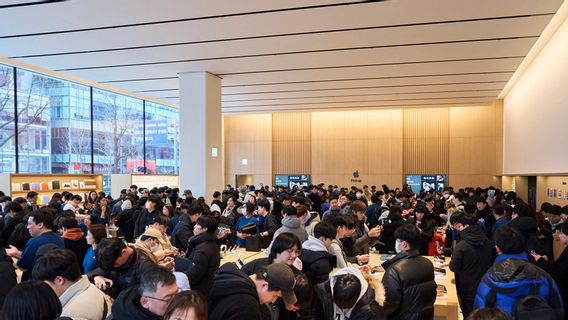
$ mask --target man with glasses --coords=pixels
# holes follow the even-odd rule
[[[156,320],[161,319],[173,298],[179,291],[175,276],[165,268],[156,266],[145,273],[142,277],[139,285],[130,287],[123,291],[117,298],[112,307],[113,320],[129,319],[146,320]]]

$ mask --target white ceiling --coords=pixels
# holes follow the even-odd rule
[[[222,76],[222,106],[225,113],[321,109],[366,108],[402,105],[465,105],[489,103],[496,98],[562,3],[562,0],[458,0],[441,0],[341,1],[319,0],[270,1],[262,0],[165,0],[73,0],[50,3],[19,1],[32,5],[11,6],[18,1],[0,1],[0,55],[176,103],[179,95],[177,73],[192,71],[206,71]]]

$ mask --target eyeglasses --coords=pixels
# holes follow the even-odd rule
[[[142,296],[144,297],[155,300],[163,302],[168,303],[175,297],[175,294],[165,299],[158,298],[150,296]],[[180,290],[179,287],[176,293],[176,294],[181,292],[181,288]]]

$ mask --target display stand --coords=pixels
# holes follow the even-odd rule
[[[111,193],[114,198],[119,198],[121,189],[128,189],[131,185],[135,185],[139,188],[146,188],[150,189],[156,187],[161,187],[166,186],[171,188],[175,188],[179,187],[179,175],[158,174],[154,175],[150,174],[111,174]]]
[[[21,197],[26,197],[27,193],[31,191],[35,191],[39,194],[38,199],[38,204],[43,206],[48,204],[51,198],[54,193],[61,193],[65,191],[81,195],[84,199],[90,191],[95,191],[99,192],[103,190],[103,179],[102,175],[94,174],[0,174],[0,190],[9,194],[12,198]]]

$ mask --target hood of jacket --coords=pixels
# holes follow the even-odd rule
[[[537,230],[537,223],[535,219],[531,217],[525,216],[520,216],[515,219],[511,220],[507,225],[518,230],[526,236],[535,234]]]
[[[293,216],[286,216],[282,221],[282,225],[289,228],[293,229],[297,229],[301,227],[301,222],[297,217]]]
[[[475,247],[481,247],[486,245],[489,240],[487,238],[485,234],[478,225],[472,225],[460,232],[460,236],[462,240]]]
[[[509,283],[526,280],[538,280],[541,273],[537,267],[529,262],[514,258],[507,258],[493,265],[488,272],[488,276],[493,282],[502,283]]]
[[[309,236],[307,240],[302,244],[302,249],[307,249],[313,251],[323,251],[328,252],[328,250],[324,243],[320,240],[319,239],[312,236]]]
[[[307,212],[310,214],[308,219],[305,223],[306,226],[312,223],[313,222],[317,222],[317,223],[321,222],[321,219],[318,213],[314,211],[309,211],[311,212]]]
[[[79,228],[70,228],[72,229],[68,229],[63,233],[62,238],[68,239],[76,241],[81,239],[84,235],[83,231]]]
[[[155,320],[161,319],[161,317],[156,315],[152,313],[148,310],[142,307],[140,303],[140,296],[138,292],[139,285],[135,285],[124,290],[117,298],[112,307],[112,311],[113,319],[121,320],[122,319],[152,320]]]
[[[237,268],[235,264],[231,263],[226,263],[218,269],[219,270],[215,273],[213,285],[211,289],[211,300],[218,300],[238,294],[244,294],[252,296],[255,300],[259,301],[259,299],[254,282],[243,272]]]
[[[357,299],[354,305],[355,306],[363,296],[366,292],[369,286],[367,281],[364,277],[362,273],[357,268],[349,266],[351,267],[347,267],[339,269],[334,269],[330,274],[330,283],[332,298],[334,294],[334,287],[336,280],[338,276],[343,275],[350,274],[356,276],[359,280],[361,284],[361,290]]]

